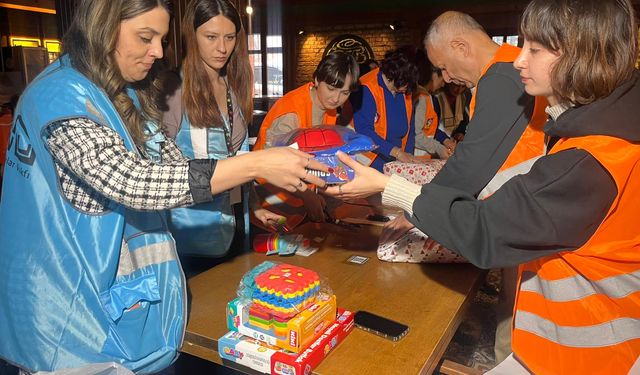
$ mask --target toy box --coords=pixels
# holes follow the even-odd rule
[[[315,340],[303,351],[299,355],[295,355],[281,351],[274,353],[271,360],[271,373],[281,375],[303,375],[310,374],[329,354],[351,331],[354,325],[354,316],[351,311],[342,310],[335,321]]]
[[[311,170],[311,173],[315,174],[324,179],[325,182],[330,185],[335,184],[340,184],[345,183],[351,180],[355,177],[355,171],[351,168],[339,160],[335,154],[330,155],[321,154],[315,155],[314,159],[324,164],[329,166],[333,169],[332,173]],[[356,159],[352,156],[351,156],[354,160]]]
[[[301,375],[310,374],[322,361],[348,334],[353,328],[353,313],[339,308],[336,320],[331,324],[299,354],[289,352],[285,350],[275,348],[265,343],[243,335],[238,332],[230,331],[218,340],[218,350],[222,359],[233,363],[241,370],[243,366],[256,371],[280,375]]]
[[[218,340],[218,351],[221,358],[263,373],[270,373],[271,369],[271,357],[280,349],[246,336],[236,331],[230,331]]]
[[[235,331],[273,346],[279,347],[295,353],[299,352],[323,331],[334,321],[337,309],[335,295],[319,294],[314,303],[291,319],[279,326],[270,329],[252,324],[249,320],[250,302],[246,302],[237,298],[228,303],[227,312],[227,326],[231,331]]]

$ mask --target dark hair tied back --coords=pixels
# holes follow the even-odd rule
[[[381,63],[380,68],[382,72],[389,80],[393,81],[395,87],[400,88],[406,86],[408,92],[412,92],[416,90],[419,77],[419,72],[416,63],[416,54],[417,48],[412,46],[404,46],[387,53]]]

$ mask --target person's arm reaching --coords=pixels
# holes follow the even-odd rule
[[[302,180],[324,187],[322,179],[307,173],[306,167],[326,171],[327,167],[311,159],[310,155],[288,148],[278,148],[255,152],[219,161],[208,159],[185,160],[173,155],[170,162],[163,164],[154,163],[127,149],[122,138],[112,129],[85,118],[76,118],[53,123],[46,128],[47,146],[62,172],[63,188],[82,190],[84,185],[88,185],[102,196],[135,209],[154,210],[185,206],[212,200],[212,195],[229,189],[258,177],[264,178],[271,183],[290,191],[305,190],[307,185]],[[174,150],[174,143],[170,140],[166,150]],[[78,192],[78,196],[88,193]]]
[[[289,147],[277,147],[265,150],[261,150],[218,161],[211,182],[211,192],[216,194],[257,178],[263,178],[272,184],[292,192],[306,190],[306,182],[322,187],[326,184],[322,179],[308,172],[306,168],[318,170],[327,172],[327,167],[313,159],[313,156]]]
[[[467,258],[471,263],[484,268],[511,266],[554,253],[578,249],[592,236],[606,215],[617,193],[615,184],[606,170],[587,151],[571,149],[539,159],[528,174],[514,177],[486,200],[478,200],[468,192],[431,183],[423,186],[416,185],[397,175],[386,176],[371,168],[363,166],[342,153],[338,158],[356,171],[355,179],[341,186],[327,188],[325,193],[344,199],[365,197],[383,190],[382,204],[401,208],[409,214],[410,221],[419,229],[441,244]]]
[[[605,169],[588,152],[573,149],[539,159],[528,174],[514,177],[486,200],[478,200],[466,192],[432,183],[425,185],[413,205],[410,221],[436,241],[465,257],[472,263],[483,268],[512,266],[554,253],[574,250],[582,246],[593,234],[607,213],[616,195],[615,184]]]

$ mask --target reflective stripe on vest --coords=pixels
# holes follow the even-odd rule
[[[478,197],[483,199],[489,196],[499,189],[504,183],[516,175],[528,173],[534,162],[541,156],[545,154],[545,148],[543,127],[547,120],[545,109],[547,105],[546,99],[536,96],[534,108],[531,120],[516,144],[496,174],[480,193]],[[520,48],[504,43],[498,50],[491,61],[483,68],[481,76],[484,76],[491,66],[497,63],[513,63],[520,52]],[[470,119],[472,119],[475,111],[475,106],[478,90],[474,90],[470,105]]]
[[[46,145],[45,130],[52,123],[71,118],[87,118],[116,132],[130,153],[137,154],[137,149],[116,109],[103,90],[70,66],[68,55],[63,55],[44,70],[23,93],[16,110],[15,139],[9,157],[14,168],[5,170],[0,208],[0,269],[13,269],[3,275],[3,286],[0,290],[0,357],[29,371],[53,371],[84,366],[90,363],[115,362],[135,372],[153,373],[161,370],[173,362],[181,345],[186,323],[186,286],[171,237],[167,230],[163,211],[132,210],[112,200],[101,212],[83,213],[68,201],[61,190],[59,171]],[[124,248],[131,253],[132,259],[119,261]]]
[[[640,258],[637,254],[640,244],[640,228],[637,224],[637,214],[640,210],[637,194],[640,189],[640,146],[615,137],[601,136],[586,136],[577,138],[560,140],[550,152],[555,153],[574,148],[585,149],[607,170],[615,182],[618,193],[605,218],[590,239],[580,249],[556,254],[535,260],[520,266],[519,285],[516,299],[512,343],[513,350],[521,361],[535,373],[608,374],[627,373],[640,354]]]
[[[629,340],[640,339],[640,319],[623,318],[600,324],[584,327],[560,326],[535,314],[527,312],[519,312],[515,317],[515,325],[518,329],[532,333],[538,336],[546,338],[554,343],[565,346],[579,348],[596,348],[616,345]]]
[[[640,292],[640,271],[613,276],[599,280],[589,280],[580,275],[556,280],[546,280],[539,277],[534,273],[526,270],[522,275],[523,282],[520,285],[521,291],[543,294],[546,299],[553,302],[564,302],[580,300],[586,297],[599,294],[603,294],[612,299],[624,298],[634,293]]]
[[[478,195],[478,199],[485,199],[497,191],[505,183],[515,176],[528,173],[533,165],[542,155],[539,155],[523,162],[506,169],[503,166],[483,189]]]
[[[373,124],[375,131],[381,138],[386,139],[387,131],[387,124],[386,103],[384,99],[384,89],[379,85],[378,78],[379,68],[376,68],[360,78],[361,85],[365,86],[370,90],[375,102],[378,120]],[[411,95],[404,94],[406,115],[407,115],[407,131],[402,140],[402,150],[404,151],[410,132],[410,126],[413,107]],[[356,155],[356,160],[365,165],[371,165],[378,156],[376,152],[367,152]]]
[[[335,125],[337,120],[337,112],[335,109],[325,111],[322,124],[313,124],[313,103],[310,91],[315,84],[309,83],[291,91],[277,101],[268,112],[263,121],[255,144],[252,150],[257,150],[264,149],[268,130],[271,126],[274,120],[286,114],[292,113],[296,115],[298,119],[299,128],[309,128],[316,125]]]
[[[153,264],[159,264],[176,259],[174,251],[164,246],[157,244],[152,244],[144,247],[133,252],[130,251],[126,242],[122,245],[117,273],[117,277],[129,275],[138,270]]]

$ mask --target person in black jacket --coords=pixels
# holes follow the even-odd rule
[[[383,203],[403,208],[416,226],[438,242],[462,255],[475,265],[484,268],[522,264],[514,320],[513,340],[514,356],[506,360],[534,373],[624,373],[640,369],[638,362],[640,327],[637,323],[637,296],[640,292],[640,282],[636,276],[640,270],[640,229],[635,219],[639,209],[640,179],[640,117],[636,114],[640,99],[640,74],[634,67],[638,51],[635,16],[629,0],[533,0],[525,11],[521,25],[526,44],[515,63],[528,94],[547,97],[550,106],[546,109],[550,117],[545,127],[549,152],[535,162],[529,172],[512,178],[488,198],[480,201],[464,190],[433,183],[418,187],[397,176],[385,176],[355,163],[341,155],[341,160],[356,170],[356,178],[348,184],[328,189],[328,193],[344,198],[362,197],[383,190]]]

